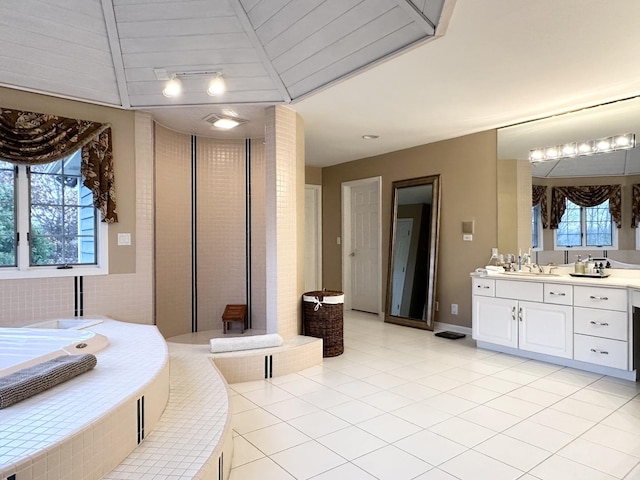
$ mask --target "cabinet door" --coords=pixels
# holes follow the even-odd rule
[[[473,310],[472,333],[473,338],[478,341],[483,341],[516,348],[518,345],[517,301],[508,299],[496,298],[473,295]]]
[[[566,358],[573,358],[573,320],[572,307],[561,305],[546,304],[533,302],[519,302],[517,315],[519,326],[519,349]]]

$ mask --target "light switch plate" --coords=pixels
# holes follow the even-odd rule
[[[129,233],[118,233],[117,238],[117,242],[118,246],[126,246],[131,245],[131,234]]]
[[[472,241],[473,237],[473,235],[469,234],[463,234],[463,241]]]

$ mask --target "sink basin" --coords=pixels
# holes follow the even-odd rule
[[[559,277],[560,275],[561,274],[551,273],[532,272],[524,271],[519,271],[515,272],[503,272],[500,274],[504,275],[515,276],[540,277]]]

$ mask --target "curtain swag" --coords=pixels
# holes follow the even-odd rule
[[[632,187],[632,215],[631,228],[637,228],[640,224],[640,184],[633,184]]]
[[[596,185],[594,186],[564,186],[552,188],[550,229],[557,229],[566,208],[566,199],[570,200],[574,203],[582,207],[590,207],[598,205],[609,199],[609,210],[617,228],[621,228],[622,223],[621,204],[621,185]]]
[[[544,229],[548,228],[549,224],[548,218],[547,197],[546,193],[548,187],[540,185],[532,185],[532,207],[536,207],[539,203],[541,207],[541,215],[542,225]]]
[[[85,179],[83,184],[92,191],[95,208],[100,210],[103,222],[112,223],[117,222],[115,195],[111,131],[110,125],[82,120],[73,119],[51,115],[0,108],[0,159],[19,165],[37,165],[49,163],[59,160],[82,148],[82,159],[81,170]]]

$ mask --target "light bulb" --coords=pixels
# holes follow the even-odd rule
[[[222,77],[219,75],[208,83],[207,94],[211,96],[215,96],[223,94],[226,90],[226,86],[224,81]]]
[[[172,78],[166,83],[165,87],[162,92],[164,96],[169,98],[174,97],[180,95],[182,89],[181,82],[178,78]]]
[[[578,151],[582,154],[587,154],[591,152],[592,150],[592,148],[590,144],[586,142],[582,142],[578,147]]]
[[[544,157],[544,153],[543,151],[538,149],[539,150],[534,150],[530,151],[530,154],[529,159],[532,161],[539,161],[543,159]]]
[[[571,143],[564,145],[562,149],[562,154],[566,156],[572,156],[576,154],[577,152],[577,148],[575,143]]]
[[[604,151],[609,150],[612,148],[611,143],[609,139],[602,139],[604,140],[599,140],[597,143],[597,149],[600,151]]]

